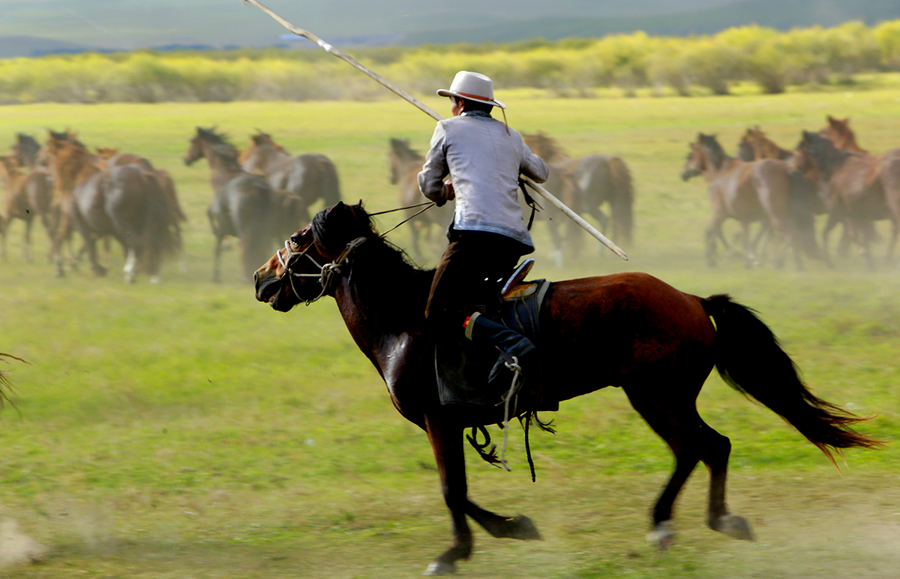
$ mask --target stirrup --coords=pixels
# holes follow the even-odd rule
[[[506,297],[507,293],[526,277],[534,265],[535,260],[530,258],[522,262],[514,271],[508,280],[506,281],[501,290],[501,296]]]

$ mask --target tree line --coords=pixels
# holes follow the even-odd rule
[[[852,84],[857,74],[900,70],[900,19],[869,26],[856,21],[829,28],[813,27],[781,31],[755,25],[731,28],[714,35],[683,37],[651,36],[642,32],[612,35],[594,39],[534,40],[504,44],[491,43],[368,48],[352,52],[355,59],[411,92],[431,92],[435,86],[444,85],[460,68],[488,73],[503,88],[530,87],[550,90],[560,96],[594,96],[598,89],[619,88],[627,93],[646,88],[661,94],[728,94],[737,83],[754,83],[761,92],[775,94],[796,86],[801,90],[836,84]],[[381,98],[385,93],[380,86],[322,50],[321,49],[249,49],[207,52],[170,52],[138,51],[129,53],[58,55],[0,60],[0,104],[47,102],[71,103],[266,100],[294,101]]]

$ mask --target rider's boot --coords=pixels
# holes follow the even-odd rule
[[[490,318],[477,312],[471,315],[466,321],[465,328],[465,337],[474,342],[493,346],[508,356],[502,356],[493,367],[489,376],[488,383],[492,382],[501,375],[505,369],[515,370],[514,365],[518,366],[519,372],[533,358],[536,348],[529,338]]]

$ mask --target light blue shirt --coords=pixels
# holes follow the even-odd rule
[[[550,172],[545,162],[531,151],[518,133],[499,121],[483,113],[471,112],[437,122],[423,169],[418,175],[418,182],[421,192],[430,200],[440,203],[447,201],[447,193],[443,186],[443,178],[449,174],[455,193],[455,210],[453,224],[454,230],[486,231],[501,234],[533,247],[530,235],[524,222],[518,196],[518,181],[520,173],[539,183],[545,182]]]

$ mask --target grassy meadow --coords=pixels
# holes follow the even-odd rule
[[[332,158],[340,172],[343,197],[377,211],[396,207],[397,191],[388,181],[388,138],[406,138],[424,153],[434,123],[402,100],[345,102],[112,105],[29,105],[0,107],[0,150],[21,131],[44,139],[46,129],[75,129],[86,144],[142,154],[172,173],[188,220],[183,263],[167,262],[160,285],[123,283],[119,251],[105,255],[109,277],[95,279],[86,266],[59,279],[44,257],[50,245],[40,226],[35,227],[36,260],[21,260],[21,221],[11,224],[7,262],[0,265],[0,351],[25,359],[1,365],[15,385],[15,395],[0,417],[0,576],[15,578],[390,578],[417,577],[450,542],[450,524],[426,436],[396,413],[375,370],[355,347],[329,299],[282,315],[255,301],[251,285],[239,278],[237,250],[224,254],[223,284],[211,283],[212,238],[205,212],[212,193],[205,161],[188,168],[180,161],[197,126],[215,126],[243,149],[258,127],[295,154],[320,151]],[[747,127],[759,124],[774,141],[792,149],[803,129],[820,130],[828,114],[850,118],[860,144],[875,153],[900,146],[900,88],[867,91],[718,97],[559,99],[532,90],[498,91],[512,126],[523,132],[545,131],[574,156],[600,152],[623,156],[634,174],[636,231],[628,262],[592,250],[560,267],[554,264],[544,223],[535,223],[536,276],[557,279],[629,270],[648,271],[693,294],[727,293],[762,313],[819,396],[873,419],[859,428],[892,444],[879,451],[847,452],[839,472],[812,446],[771,412],[710,377],[699,402],[705,420],[733,441],[728,504],[753,524],[757,542],[737,542],[705,528],[706,475],[700,467],[677,503],[675,545],[660,554],[645,542],[650,508],[672,469],[671,453],[613,388],[566,403],[553,415],[559,434],[532,433],[538,480],[531,483],[520,435],[510,436],[513,473],[493,469],[468,450],[470,496],[487,509],[532,517],[546,540],[527,543],[497,540],[476,528],[476,554],[459,568],[462,577],[557,578],[653,577],[892,578],[900,567],[900,376],[900,271],[896,262],[871,273],[853,253],[829,271],[821,263],[749,270],[737,259],[710,270],[703,259],[703,231],[710,214],[703,181],[678,177],[689,145],[699,131],[716,134],[730,153]],[[448,102],[425,94],[426,105],[449,115]],[[409,244],[408,225],[389,237],[402,246]],[[384,230],[400,219],[394,214],[378,218]]]

